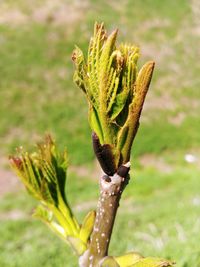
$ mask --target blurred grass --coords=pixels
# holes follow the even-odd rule
[[[133,249],[141,251],[144,255],[154,255],[176,259],[178,267],[200,267],[199,232],[200,227],[198,177],[199,169],[195,164],[190,167],[184,162],[184,155],[188,153],[199,153],[200,132],[200,90],[199,61],[200,50],[199,39],[198,0],[163,0],[152,0],[90,1],[38,1],[11,0],[0,4],[0,117],[0,161],[19,145],[29,148],[47,132],[52,132],[60,147],[67,146],[70,157],[70,163],[74,165],[85,164],[87,169],[91,169],[94,157],[91,147],[90,130],[87,121],[87,105],[82,93],[72,83],[73,70],[71,55],[75,43],[86,51],[89,38],[92,31],[94,21],[104,21],[110,31],[116,27],[119,27],[119,40],[139,44],[141,48],[141,64],[147,60],[156,59],[156,70],[143,113],[140,127],[133,151],[136,177],[127,188],[114,232],[111,250],[117,254]],[[22,191],[2,195],[0,207],[2,221],[0,229],[0,266],[10,267],[15,266],[77,266],[75,255],[71,255],[68,247],[53,236],[41,223],[31,219],[29,215],[35,203]],[[75,205],[77,216],[81,219],[89,207],[94,207],[98,192],[96,181],[91,179],[92,174],[84,175],[71,171],[68,183],[70,187],[68,191],[69,198]],[[165,164],[158,167],[161,157]],[[140,162],[147,156],[145,163]]]
[[[165,141],[173,139],[178,149],[192,147],[199,143],[199,135],[197,135],[200,120],[195,111],[200,108],[200,103],[196,100],[200,95],[198,88],[199,82],[197,75],[198,65],[194,59],[199,54],[199,48],[195,45],[196,35],[191,32],[193,26],[192,13],[187,1],[181,1],[181,8],[179,8],[179,1],[134,1],[122,1],[120,7],[112,1],[99,3],[93,2],[87,3],[88,7],[80,19],[79,24],[72,25],[68,22],[59,26],[50,21],[38,22],[30,19],[20,26],[15,25],[15,19],[8,24],[0,25],[1,38],[0,55],[0,68],[2,78],[0,84],[0,108],[1,120],[0,129],[2,153],[6,154],[20,143],[29,145],[32,138],[37,140],[44,132],[52,132],[62,146],[66,144],[74,164],[83,163],[91,160],[93,156],[91,151],[89,138],[90,132],[87,122],[87,104],[82,94],[72,82],[73,68],[71,60],[71,54],[75,43],[86,49],[95,19],[104,20],[108,28],[120,27],[120,39],[140,44],[143,56],[142,61],[155,59],[157,65],[154,78],[143,115],[145,119],[138,136],[139,140],[136,155],[151,151],[154,141],[154,151],[161,152],[164,145],[166,148],[173,143]],[[181,112],[184,121],[180,126],[170,123],[170,119],[176,118]],[[31,16],[25,7],[29,4],[20,0],[18,9]],[[11,1],[9,8],[16,8],[16,4]],[[164,134],[165,140],[154,138]],[[73,4],[67,1],[66,10]],[[169,121],[163,126],[163,120]],[[187,140],[188,135],[193,137]],[[173,129],[174,135],[170,135]],[[146,143],[150,145],[149,150]]]
[[[195,266],[198,267],[200,263],[200,255],[199,242],[200,236],[199,229],[200,225],[199,208],[200,199],[199,190],[199,169],[196,168],[190,169],[178,165],[169,173],[161,173],[153,167],[142,170],[136,168],[135,173],[135,179],[132,179],[123,197],[116,223],[111,244],[110,252],[116,255],[119,255],[130,250],[139,251],[148,256],[154,255],[171,259],[177,261],[177,267]],[[27,266],[34,267],[42,265],[47,267],[50,266],[77,266],[77,260],[68,247],[51,233],[41,222],[31,219],[30,215],[36,203],[23,191],[19,191],[5,196],[1,202],[0,253],[0,266]],[[70,172],[68,184],[68,195],[80,222],[90,209],[95,207],[95,203],[98,193],[95,180],[88,181],[88,177],[77,177],[74,172]]]

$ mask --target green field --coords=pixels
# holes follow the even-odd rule
[[[197,0],[134,0],[109,1],[85,0],[79,1],[27,0],[8,0],[0,3],[0,185],[0,266],[5,267],[73,267],[77,266],[76,258],[65,244],[54,236],[42,223],[30,217],[36,204],[16,182],[8,168],[7,156],[15,151],[15,147],[21,145],[29,149],[47,133],[51,133],[55,137],[60,148],[67,147],[70,160],[67,188],[68,199],[74,206],[74,210],[80,221],[89,209],[95,209],[95,202],[98,196],[98,176],[99,170],[93,156],[90,137],[91,133],[87,121],[87,104],[82,92],[72,83],[73,69],[71,56],[75,43],[86,52],[89,39],[93,30],[93,25],[96,20],[104,22],[109,31],[119,27],[119,40],[139,45],[141,49],[140,65],[149,60],[156,60],[155,73],[142,115],[140,128],[132,150],[132,179],[123,196],[113,235],[110,252],[116,255],[133,250],[141,252],[145,256],[158,256],[175,260],[178,267],[200,267],[200,188],[199,184],[200,160],[200,80],[199,69],[200,47],[200,6]],[[187,154],[195,155],[195,162],[189,163],[184,159]]]

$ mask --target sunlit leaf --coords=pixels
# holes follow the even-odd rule
[[[82,255],[87,248],[85,243],[80,239],[76,237],[72,236],[68,236],[67,239],[72,246],[74,250],[75,250],[78,255]]]
[[[131,267],[167,267],[172,266],[175,264],[172,262],[167,260],[156,258],[147,257],[147,258],[140,259],[138,262],[130,266]]]
[[[115,261],[114,257],[108,256],[106,257],[102,260],[101,261],[99,265],[101,267],[120,267],[120,265]]]
[[[142,258],[144,257],[140,255],[142,254],[140,254],[135,252],[131,252],[129,253],[128,253],[124,255],[117,257],[115,257],[115,259],[119,265],[121,267],[127,267],[131,266],[136,263]]]
[[[132,144],[139,126],[139,120],[143,105],[144,100],[149,87],[153,71],[154,62],[150,62],[144,65],[138,73],[137,63],[139,56],[139,47],[132,45],[124,44],[116,45],[118,30],[115,30],[108,36],[103,24],[96,23],[94,29],[94,34],[90,41],[88,52],[87,62],[83,64],[83,52],[76,48],[76,52],[72,57],[75,63],[75,82],[86,94],[89,104],[89,121],[92,131],[97,134],[102,145],[107,144],[111,146],[115,155],[114,161],[117,167],[121,164],[129,161]],[[87,71],[85,71],[86,67],[82,67],[87,65]]]
[[[79,236],[82,241],[87,244],[88,239],[89,239],[92,232],[95,220],[96,214],[96,212],[94,211],[90,211],[86,216],[83,222],[81,227]]]

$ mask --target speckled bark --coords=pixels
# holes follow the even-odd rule
[[[92,258],[100,259],[106,256],[108,252],[108,248],[112,232],[114,222],[118,206],[119,206],[120,193],[116,195],[112,196],[108,196],[107,194],[103,193],[102,193],[99,200],[97,216],[95,223],[94,231],[92,235],[90,253],[90,259],[92,264]]]
[[[91,241],[88,256],[88,260],[85,266],[90,267],[95,267],[99,266],[99,261],[103,258],[108,255],[108,250],[112,232],[114,223],[122,192],[129,179],[129,175],[127,173],[125,178],[117,174],[111,177],[104,175],[100,180],[100,196],[97,207],[96,218],[93,231],[91,238]]]

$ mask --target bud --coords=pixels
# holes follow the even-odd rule
[[[139,125],[139,120],[145,97],[149,87],[154,67],[154,62],[149,62],[138,72],[137,67],[137,63],[139,56],[139,48],[133,45],[122,44],[118,46],[116,44],[118,30],[114,30],[110,35],[107,35],[103,24],[96,23],[94,29],[94,34],[90,41],[88,50],[87,61],[84,58],[83,52],[77,47],[73,53],[72,58],[75,64],[74,82],[85,92],[89,105],[89,122],[92,130],[97,136],[102,147],[109,147],[109,154],[113,156],[107,160],[108,164],[114,165],[115,169],[129,161],[131,148],[134,139]],[[110,170],[105,170],[105,161],[99,153],[97,157],[103,170],[109,175]],[[111,173],[114,171],[111,166]]]

